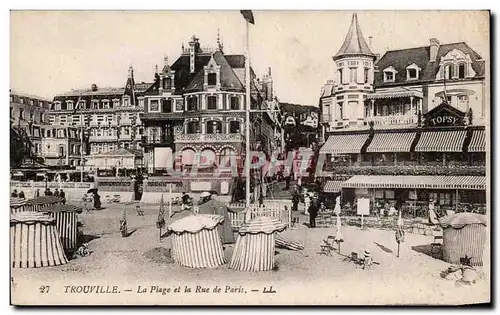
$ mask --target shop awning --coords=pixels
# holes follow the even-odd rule
[[[420,139],[415,148],[415,152],[462,152],[462,148],[466,137],[466,130],[453,130],[449,131],[424,131],[421,135]]]
[[[324,192],[329,193],[336,193],[341,191],[343,181],[336,181],[330,180],[332,181],[327,181],[323,189]]]
[[[410,152],[411,145],[416,136],[416,132],[407,132],[405,133],[385,133],[375,134],[373,139],[371,143],[367,148],[367,152]]]
[[[369,134],[352,134],[348,135],[330,135],[327,141],[324,145],[320,150],[320,153],[329,154],[355,154],[360,153],[361,149],[368,138]]]
[[[392,189],[396,188],[419,189],[459,189],[482,190],[486,189],[486,176],[392,176],[388,175],[384,176],[355,175],[342,184],[342,188],[385,188]]]
[[[486,139],[485,130],[474,130],[472,136],[471,141],[468,148],[468,152],[485,152],[486,146]]]

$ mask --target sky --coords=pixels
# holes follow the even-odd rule
[[[101,87],[110,86],[117,87],[125,85],[129,66],[133,65],[135,81],[153,82],[155,64],[162,68],[165,55],[172,64],[180,55],[182,42],[187,43],[193,34],[198,37],[202,46],[215,46],[218,28],[223,41],[225,54],[245,54],[245,22],[239,11],[12,11],[10,23],[10,85],[12,89],[52,99],[55,94],[78,88],[89,88],[94,83]],[[375,53],[383,54],[387,50],[401,49],[428,45],[430,38],[435,37],[442,43],[465,41],[485,59],[489,61],[489,18],[486,11],[254,11],[255,25],[250,25],[250,42],[251,64],[259,77],[272,68],[275,93],[281,101],[305,105],[317,105],[321,88],[328,79],[333,79],[335,70],[332,58],[341,47],[350,25],[352,13],[356,12],[361,29],[366,40],[372,35],[372,47]]]

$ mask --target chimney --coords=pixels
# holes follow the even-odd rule
[[[370,50],[374,51],[373,50],[372,45],[373,36],[369,36],[368,39],[368,43]]]
[[[195,71],[195,55],[199,49],[199,44],[198,40],[200,40],[194,35],[193,34],[191,41],[190,40],[189,45],[190,65],[190,73],[194,73]]]
[[[431,62],[436,61],[437,55],[439,48],[440,43],[439,43],[438,39],[434,38],[431,38],[430,41],[430,60]]]
[[[131,65],[128,70],[128,78],[133,78],[133,70],[132,65]]]
[[[92,84],[91,87],[91,91],[95,92],[96,91],[98,90],[98,86],[96,84]]]
[[[272,73],[271,72],[271,67],[269,67],[268,70],[268,74],[271,78]]]

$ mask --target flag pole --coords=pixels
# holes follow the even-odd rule
[[[249,36],[249,23],[250,22],[246,21],[246,58],[245,66],[246,74],[245,79],[246,86],[245,90],[246,94],[245,111],[246,116],[245,121],[246,128],[245,145],[245,179],[246,187],[246,208],[248,209],[250,205],[250,106],[251,102],[250,97],[250,59]]]

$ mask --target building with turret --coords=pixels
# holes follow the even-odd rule
[[[466,205],[476,204],[481,208],[486,202],[486,137],[485,118],[488,112],[488,100],[485,95],[486,73],[485,60],[464,42],[454,43],[441,43],[433,37],[426,46],[386,51],[380,58],[372,49],[363,36],[357,15],[353,14],[348,32],[340,49],[333,57],[336,68],[333,78],[323,86],[320,99],[320,137],[323,142],[320,153],[326,156],[321,177],[326,178],[324,189],[326,193],[342,193],[344,203],[353,203],[360,195],[372,199],[372,205],[389,203],[416,213],[431,201],[447,210],[459,210]]]

